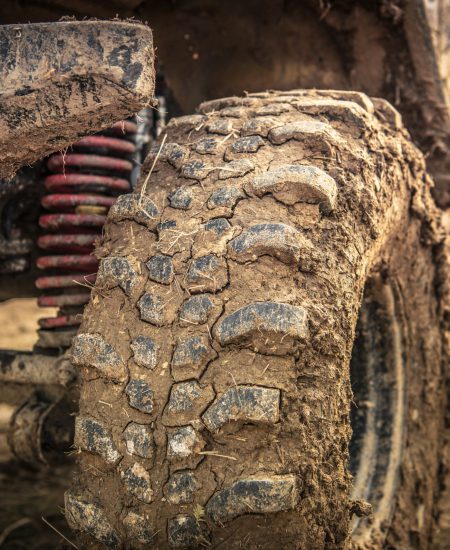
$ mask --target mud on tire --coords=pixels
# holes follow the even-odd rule
[[[379,296],[388,294],[392,300],[402,381],[401,429],[396,431],[395,456],[386,453],[383,460],[394,461],[389,507],[373,501],[375,519],[355,535],[355,545],[378,547],[385,539],[400,548],[427,542],[431,530],[433,494],[436,488],[444,389],[439,383],[442,356],[439,305],[435,295],[433,255],[439,236],[435,228],[423,158],[411,144],[395,110],[382,100],[372,100],[359,93],[294,91],[254,94],[203,103],[196,114],[171,120],[163,148],[156,146],[147,159],[145,173],[159,156],[148,182],[133,194],[121,197],[110,212],[103,240],[96,251],[101,260],[98,279],[73,349],[73,360],[82,372],[82,393],[75,440],[80,453],[80,470],[73,488],[66,495],[66,517],[86,548],[170,548],[342,548],[348,541],[352,512],[364,514],[369,508],[350,494],[352,479],[348,466],[349,413],[352,396],[349,367],[362,295],[378,311],[389,309]],[[389,373],[389,353],[384,354],[385,379],[398,383]],[[381,335],[372,346],[384,348]]]

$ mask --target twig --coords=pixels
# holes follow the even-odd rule
[[[165,134],[158,151],[153,162],[149,172],[145,180],[141,189],[140,197],[139,201],[139,205],[142,206],[142,199],[146,192],[147,185],[154,168],[164,146],[167,136],[167,134]]]
[[[28,518],[22,518],[14,522],[3,530],[0,536],[0,548],[6,540],[9,535],[15,530],[21,527],[30,523],[32,523],[32,520]]]
[[[67,542],[73,547],[77,550],[78,550],[78,547],[71,541],[66,537],[55,527],[47,520],[42,516],[41,517],[42,521],[46,524],[59,535]]]
[[[197,453],[201,455],[207,455],[224,458],[236,461],[237,460],[239,460],[236,457],[220,454],[216,451],[201,451]]]

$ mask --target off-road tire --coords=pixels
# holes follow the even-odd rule
[[[435,255],[440,243],[423,158],[411,144],[397,112],[385,102],[351,92],[292,91],[254,94],[203,103],[196,114],[171,120],[166,129],[164,145],[152,149],[144,168],[145,179],[135,193],[121,197],[111,210],[97,254],[101,261],[98,278],[73,347],[73,362],[80,367],[82,378],[80,411],[76,421],[75,445],[80,454],[78,478],[66,496],[66,518],[79,533],[81,548],[141,548],[302,549],[343,548],[350,544],[376,548],[426,548],[431,536],[444,404],[441,323]],[[351,515],[369,513],[366,503],[352,500],[347,448],[351,435],[349,413],[352,396],[349,367],[359,311],[364,302],[386,312],[394,337],[374,336],[376,342],[396,340],[395,358],[382,360],[400,368],[400,379],[387,371],[384,377],[406,397],[400,408],[401,421],[393,431],[392,491],[382,515],[369,522],[364,537],[349,541]]]

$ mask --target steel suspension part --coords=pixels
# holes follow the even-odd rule
[[[37,244],[44,254],[37,259],[37,267],[45,273],[36,279],[36,286],[43,292],[38,301],[39,307],[59,307],[57,316],[40,318],[40,340],[38,345],[42,347],[67,347],[80,322],[84,305],[89,301],[90,289],[96,278],[98,262],[93,253],[95,242],[101,233],[109,209],[114,203],[118,195],[129,192],[137,180],[140,165],[148,137],[149,117],[145,109],[136,121],[129,120],[116,123],[113,127],[96,135],[83,138],[74,144],[68,151],[51,155],[47,161],[48,174],[44,181],[45,193],[41,201],[43,212],[38,221],[43,233],[37,238]]]

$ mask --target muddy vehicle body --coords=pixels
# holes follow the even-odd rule
[[[447,405],[449,293],[448,241],[449,175],[448,8],[444,2],[220,2],[205,0],[166,3],[125,0],[95,5],[79,0],[5,2],[0,7],[0,50],[9,93],[0,98],[0,126],[5,119],[1,186],[2,222],[0,289],[1,299],[37,295],[41,305],[61,308],[56,316],[43,318],[34,353],[0,352],[2,399],[17,403],[8,438],[14,454],[22,461],[42,465],[74,447],[78,464],[65,500],[66,518],[81,548],[429,548],[439,518],[437,504],[446,468],[445,418]],[[24,67],[36,56],[36,84],[23,84],[12,59],[23,59]],[[149,22],[157,51],[154,77],[151,32],[130,17]],[[32,118],[30,105],[39,106],[40,119]],[[49,67],[38,63],[47,54]]]

